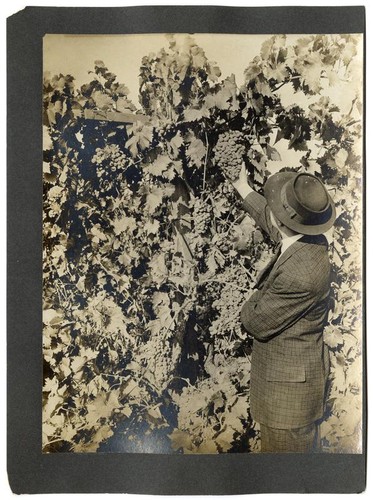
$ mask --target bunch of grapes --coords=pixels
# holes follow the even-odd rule
[[[217,310],[218,314],[217,318],[212,323],[210,327],[210,333],[214,335],[223,336],[235,334],[239,337],[241,334],[241,330],[240,311],[244,301],[245,295],[241,290],[228,284],[222,288],[220,297],[215,300],[212,305]]]
[[[92,163],[97,164],[97,173],[98,177],[101,177],[108,173],[108,171],[115,172],[122,171],[124,167],[128,165],[128,157],[122,152],[117,144],[109,144],[102,148],[96,148],[95,154],[92,158]]]
[[[235,191],[233,186],[229,183],[223,183],[221,186],[221,193],[226,196],[233,195],[231,194],[235,195]]]
[[[157,388],[161,390],[165,389],[169,383],[175,368],[175,363],[176,359],[173,359],[173,351],[170,343],[167,339],[163,339],[160,333],[152,336],[150,340],[147,343],[144,350],[144,361],[147,365],[146,378]]]
[[[247,291],[250,287],[247,276],[243,270],[239,269],[235,266],[231,266],[224,271],[220,276],[221,283],[223,283],[219,291],[214,290],[215,299],[212,304],[218,314],[215,319],[211,324],[210,329],[210,333],[215,336],[224,337],[232,335],[237,338],[242,338],[243,333],[241,324],[240,315],[241,309],[243,304],[248,297]]]
[[[196,259],[200,259],[203,257],[204,253],[205,241],[203,237],[199,234],[194,232],[190,232],[187,236],[189,246],[193,255]]]
[[[192,214],[194,225],[194,232],[197,234],[202,234],[206,233],[209,225],[209,221],[211,220],[211,206],[203,201],[201,198],[195,198],[192,202],[192,210],[193,210]]]
[[[215,147],[215,162],[222,170],[225,175],[229,180],[234,181],[238,179],[244,154],[245,153],[244,138],[242,132],[234,130],[221,134]]]
[[[213,238],[212,241],[222,253],[226,253],[227,252],[231,249],[232,245],[231,245],[226,233],[216,233]]]
[[[219,200],[218,203],[223,203],[221,200],[223,199],[225,200],[224,204],[227,208],[226,213],[230,210],[233,205],[237,204],[237,207],[239,207],[238,203],[239,203],[236,191],[232,184],[229,182],[221,182],[216,186],[214,186],[214,200]],[[219,218],[220,214],[218,211],[217,215]]]
[[[221,276],[222,282],[227,283],[231,283],[243,290],[252,288],[253,284],[251,280],[248,275],[241,266],[237,265],[233,265],[226,267]]]

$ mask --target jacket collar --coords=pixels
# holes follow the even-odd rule
[[[296,234],[292,236],[287,236],[283,238],[282,237],[281,248],[281,254],[283,254],[291,245],[297,241],[302,238],[303,235],[299,234]]]
[[[295,253],[305,246],[311,244],[323,246],[328,247],[327,239],[323,234],[314,236],[304,235],[299,239],[290,245],[279,257],[275,265],[276,268],[283,264],[285,262]]]

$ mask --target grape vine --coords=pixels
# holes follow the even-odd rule
[[[326,416],[321,426],[323,450],[334,452],[358,452],[361,445],[362,360],[361,277],[361,199],[361,104],[358,92],[345,113],[333,103],[332,86],[357,83],[353,67],[360,37],[348,35],[312,35],[289,44],[285,36],[268,37],[254,61],[245,61],[245,83],[238,89],[234,76],[222,80],[220,69],[189,36],[180,45],[170,36],[169,47],[143,58],[140,70],[140,110],[129,100],[127,87],[100,61],[95,62],[92,81],[76,89],[72,75],[44,76],[43,310],[44,385],[43,390],[43,452],[145,451],[187,453],[260,452],[259,430],[250,415],[250,365],[251,343],[240,323],[239,314],[243,302],[250,296],[258,273],[272,256],[273,245],[244,211],[230,181],[235,180],[244,161],[251,182],[260,193],[270,174],[286,168],[313,173],[324,180],[336,203],[338,215],[330,240],[330,254],[333,265],[333,304],[325,334],[331,360]],[[102,113],[133,113],[133,124],[83,118],[86,110]],[[283,150],[300,155],[297,167],[289,167],[279,151]],[[157,449],[150,448],[148,436],[156,437]],[[297,104],[287,103],[289,93]]]

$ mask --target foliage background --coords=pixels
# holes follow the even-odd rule
[[[302,36],[293,44],[284,36],[268,37],[257,56],[244,65],[244,85],[237,86],[234,75],[223,79],[217,63],[208,60],[204,51],[190,36],[181,41],[170,36],[161,52],[144,56],[140,69],[139,107],[128,99],[129,90],[102,62],[97,60],[86,84],[76,87],[73,75],[44,75],[44,324],[43,451],[114,451],[198,453],[259,452],[258,430],[250,417],[249,398],[251,345],[239,322],[239,309],[250,293],[257,273],[271,255],[272,245],[244,212],[221,167],[234,153],[234,147],[217,157],[215,148],[222,136],[236,130],[246,151],[244,158],[251,180],[260,191],[268,175],[287,167],[286,150],[299,152],[299,169],[320,175],[337,203],[338,217],[333,231],[328,235],[333,266],[332,307],[324,337],[332,355],[326,415],[321,427],[324,452],[358,452],[361,448],[361,182],[361,57],[359,36]],[[139,118],[132,124],[84,119],[86,109],[102,114],[133,113]],[[350,84],[358,90],[343,113],[332,99]]]

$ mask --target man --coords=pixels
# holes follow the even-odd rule
[[[278,252],[258,278],[255,292],[242,307],[241,320],[249,335],[253,337],[251,380],[251,416],[260,424],[262,452],[308,452],[317,450],[317,420],[323,416],[325,384],[329,371],[329,355],[323,340],[323,328],[327,319],[330,288],[330,267],[327,241],[323,233],[332,227],[336,216],[334,204],[322,182],[313,175],[305,173],[283,172],[271,176],[265,184],[263,197],[249,186],[244,165],[239,178],[233,185],[243,199],[243,207],[279,246]]]

